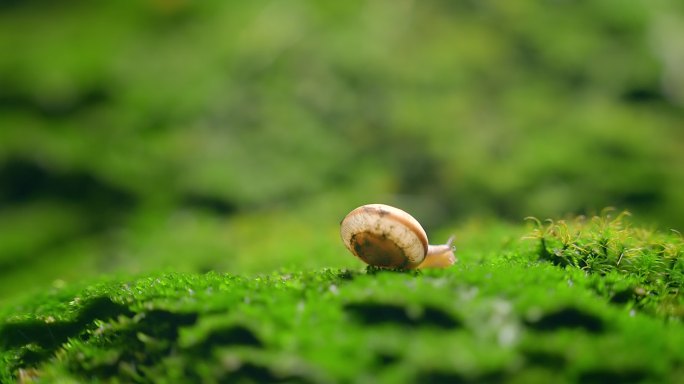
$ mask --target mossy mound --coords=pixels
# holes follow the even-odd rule
[[[658,311],[636,292],[617,301],[614,287],[642,282],[640,272],[616,268],[608,273],[593,273],[585,267],[545,261],[534,243],[522,240],[501,242],[500,234],[491,233],[489,246],[461,250],[459,263],[451,269],[407,273],[371,270],[330,269],[245,276],[214,273],[200,274],[166,273],[128,279],[118,278],[79,287],[64,286],[4,309],[0,315],[1,377],[4,381],[36,379],[67,382],[99,381],[110,382],[452,382],[675,382],[684,375],[684,328],[676,311]],[[648,291],[653,303],[682,303],[679,294],[649,289],[653,285],[637,285]],[[653,232],[651,240],[679,247],[675,238]],[[682,280],[670,280],[667,285],[681,287]],[[653,247],[651,256],[663,258]],[[610,244],[617,244],[617,237],[610,237]],[[676,259],[681,262],[681,247]]]

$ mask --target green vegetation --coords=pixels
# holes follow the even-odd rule
[[[0,381],[30,382],[34,376],[49,382],[305,381],[312,382],[679,382],[684,375],[683,328],[684,139],[684,3],[678,0],[508,2],[459,0],[255,0],[247,2],[152,0],[98,4],[86,1],[0,0]],[[455,234],[460,262],[449,270],[412,273],[364,270],[339,242],[339,220],[354,207],[375,201],[395,205],[416,216],[436,244]],[[609,206],[635,213],[581,218]],[[523,222],[527,215],[552,220]]]
[[[684,287],[684,241],[680,233],[665,234],[642,228],[634,228],[625,218],[628,212],[623,212],[613,218],[608,214],[596,216],[587,221],[583,216],[569,222],[564,220],[554,221],[550,220],[545,227],[536,219],[537,227],[529,237],[540,239],[539,259],[550,261],[556,265],[588,273],[592,277],[595,288],[609,297],[611,301],[625,302],[635,298],[637,307],[649,310],[660,316],[670,316],[680,319],[684,318],[684,296],[680,295]]]
[[[120,278],[87,285],[57,288],[6,309],[0,332],[3,367],[0,377],[7,381],[13,378],[74,381],[113,380],[140,382],[177,382],[181,380],[212,382],[480,382],[484,381],[529,382],[675,382],[682,377],[684,330],[681,326],[682,297],[676,292],[684,283],[683,274],[666,273],[670,266],[643,269],[641,257],[666,265],[671,259],[682,263],[682,244],[665,235],[629,227],[622,214],[616,218],[597,217],[579,225],[581,235],[574,234],[562,221],[543,229],[535,229],[549,249],[568,238],[567,247],[555,257],[572,262],[545,261],[534,244],[519,238],[523,228],[482,227],[470,228],[473,234],[459,253],[460,262],[451,269],[407,273],[349,269],[277,272],[249,277],[211,272],[203,275],[170,273],[134,278]],[[620,263],[613,258],[613,252],[626,244],[639,247],[638,255],[627,252]],[[678,304],[677,311],[660,310],[666,301]],[[642,233],[639,238],[626,239],[626,231]],[[601,239],[607,240],[609,251],[600,250]],[[627,297],[619,289],[630,289]]]
[[[524,216],[557,217],[570,213],[583,214],[610,206],[631,210],[642,221],[664,229],[684,227],[684,155],[681,39],[684,11],[680,1],[612,1],[509,5],[504,2],[420,1],[355,0],[337,4],[293,0],[238,3],[159,0],[101,5],[75,0],[53,5],[37,1],[0,3],[0,52],[0,84],[0,281],[0,300],[22,293],[27,281],[35,288],[46,288],[56,280],[72,281],[105,273],[171,271],[267,272],[282,267],[347,267],[334,235],[338,221],[353,207],[373,201],[400,206],[418,217],[430,232],[448,233],[471,218],[490,217],[518,223]]]

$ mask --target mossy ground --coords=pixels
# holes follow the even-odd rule
[[[458,245],[459,263],[451,269],[416,272],[399,272],[356,269],[329,269],[242,276],[211,272],[204,274],[165,273],[132,278],[118,277],[79,286],[60,287],[6,307],[1,312],[0,342],[2,346],[0,378],[4,381],[117,382],[449,382],[676,382],[684,377],[684,328],[682,324],[682,241],[678,235],[632,229],[624,216],[587,220],[565,248],[588,249],[586,238],[607,236],[610,251],[626,244],[640,248],[640,256],[631,253],[633,268],[626,267],[626,255],[618,265],[609,252],[585,253],[599,258],[605,254],[603,261],[557,263],[547,255],[562,257],[563,253],[551,245],[558,240],[558,221],[547,228],[498,227]],[[637,257],[654,258],[649,274],[638,268]],[[546,248],[539,248],[540,241],[521,239],[526,232],[529,237],[544,238]],[[645,237],[638,239],[623,231],[640,231]]]
[[[118,2],[0,0],[0,381],[87,382],[526,382],[684,382],[682,314],[682,238],[677,233],[651,231],[623,215],[522,225],[523,216],[555,217],[617,206],[660,228],[684,228],[684,48],[684,2],[677,0],[508,2],[504,1],[385,0],[208,2],[173,0]],[[418,218],[436,244],[455,232],[459,263],[448,270],[416,273],[366,271],[340,244],[338,222],[351,208],[374,201],[398,206]]]

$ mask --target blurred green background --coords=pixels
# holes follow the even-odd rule
[[[359,266],[339,242],[338,222],[352,207],[371,202],[393,203],[416,215],[436,243],[471,222],[521,222],[526,215],[545,217],[595,212],[607,206],[631,210],[639,220],[664,228],[684,229],[684,3],[674,0],[513,2],[509,1],[385,0],[311,1],[280,0],[239,2],[168,0],[121,2],[0,0],[0,301],[19,294],[107,273],[137,273],[157,270],[250,273],[279,269]]]

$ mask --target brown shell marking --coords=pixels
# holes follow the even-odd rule
[[[405,268],[408,263],[408,259],[402,249],[396,243],[384,236],[379,236],[370,232],[362,232],[352,236],[350,243],[354,254],[368,264],[374,266],[392,268]]]

